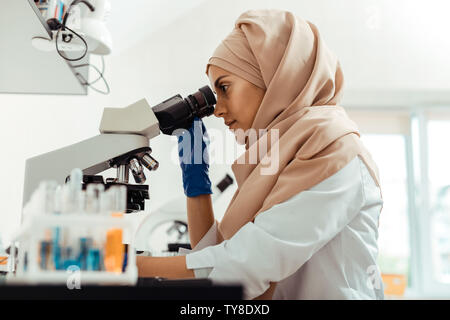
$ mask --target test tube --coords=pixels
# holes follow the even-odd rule
[[[107,231],[106,236],[104,259],[103,259],[105,268],[107,272],[122,273],[125,254],[123,243],[123,230],[120,228],[112,228]],[[111,186],[108,191],[108,195],[110,203],[110,209],[109,213],[116,218],[122,218],[126,209],[127,193],[127,188],[124,186]]]
[[[52,253],[53,263],[56,270],[60,270],[62,268],[61,261],[61,255],[60,236],[60,232],[61,228],[59,227],[54,227],[53,229],[52,242]]]
[[[82,196],[82,183],[83,175],[81,169],[76,168],[71,171],[70,177],[70,181],[64,185],[63,190],[62,211],[65,213],[74,213],[80,211],[82,208],[81,204]]]
[[[99,259],[100,252],[99,245],[99,236],[89,228],[87,230],[87,238],[80,238],[80,252],[79,259],[82,270],[87,270],[96,271],[100,270]],[[105,188],[103,184],[95,183],[89,183],[86,188],[86,205],[85,209],[87,213],[93,214],[97,214],[101,213],[103,203],[106,196],[105,193]]]
[[[42,213],[49,214],[53,214],[55,211],[55,201],[57,185],[56,181],[42,181],[39,186],[39,194],[41,206],[41,209]]]
[[[60,238],[61,231],[61,227],[57,226],[53,228],[52,241],[52,251],[53,263],[56,270],[62,270],[61,249],[61,236]],[[54,214],[60,214],[62,211],[62,188],[59,184],[55,190],[54,205]]]
[[[121,214],[126,211],[127,203],[127,190],[126,186],[122,185],[113,185],[104,193],[104,197],[101,200],[101,212],[105,214]]]
[[[58,185],[55,190],[54,205],[54,213],[56,214],[60,214],[62,210],[62,196],[63,190],[61,186],[62,185]]]
[[[127,203],[127,189],[125,186],[121,185],[117,185],[110,188],[111,192],[112,200],[112,207],[113,213],[123,213],[126,211]]]
[[[99,271],[103,270],[103,252],[104,242],[106,237],[106,233],[102,227],[98,226],[94,231],[90,230],[88,234],[90,240],[87,253],[86,262],[86,266],[87,270],[95,271]]]
[[[109,188],[109,189],[105,191],[102,198],[101,199],[100,208],[100,212],[103,214],[110,214],[112,210],[112,205],[113,201],[112,198],[111,189],[112,187]]]
[[[66,271],[69,267],[74,266],[81,268],[80,253],[80,230],[68,227],[63,230],[64,243],[62,253],[62,266]]]
[[[86,270],[88,269],[88,265],[89,251],[91,249],[92,245],[92,238],[88,237],[80,237],[79,240],[79,249],[78,260],[81,270]]]
[[[103,184],[93,183],[87,185],[86,192],[86,212],[91,213],[100,213],[102,209],[102,204],[104,203],[105,199],[105,189]]]
[[[102,270],[100,262],[101,260],[101,254],[100,249],[92,247],[88,251],[86,262],[86,266],[87,270],[94,271],[98,271]]]
[[[75,168],[71,171],[69,185],[70,190],[74,196],[76,196],[81,192],[82,188],[82,183],[83,175],[81,169],[77,168]]]

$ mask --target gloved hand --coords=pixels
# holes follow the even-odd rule
[[[193,123],[189,129],[189,130],[182,129],[175,132],[178,137],[178,149],[180,165],[182,170],[183,186],[185,195],[189,197],[194,197],[203,194],[212,194],[211,183],[209,176],[209,153],[208,155],[209,137],[206,128],[200,118],[195,117]]]

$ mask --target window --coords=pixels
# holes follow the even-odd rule
[[[391,280],[407,278],[408,291],[398,291],[392,296],[429,297],[449,297],[450,293],[450,149],[448,143],[450,136],[450,108],[434,107],[414,107],[409,109],[359,109],[347,110],[350,117],[359,127],[362,140],[372,155],[379,169],[384,204],[380,219],[378,244],[379,248],[378,264],[383,275],[388,275],[383,280],[385,287],[400,288]]]
[[[430,210],[430,230],[433,272],[434,278],[439,282],[450,283],[450,150],[448,146],[450,135],[450,120],[431,120],[427,122],[428,132],[428,168],[429,188]]]
[[[380,181],[384,203],[380,218],[378,245],[379,246],[378,265],[383,274],[390,274],[403,275],[406,279],[410,279],[410,257],[408,207],[408,186],[406,164],[406,145],[404,136],[400,134],[364,134],[360,137],[364,144],[371,154],[378,167],[380,176]]]

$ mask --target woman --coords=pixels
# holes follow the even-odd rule
[[[244,13],[237,19],[234,29],[218,47],[207,65],[206,72],[217,95],[217,102],[214,115],[223,118],[226,125],[235,132],[237,142],[246,146],[246,152],[231,165],[239,186],[220,222],[215,221],[210,197],[211,191],[207,160],[200,164],[189,164],[190,156],[180,155],[192,251],[176,257],[138,257],[139,276],[159,276],[173,278],[208,277],[217,282],[237,281],[243,284],[245,299],[383,299],[383,289],[376,263],[377,252],[378,220],[382,205],[377,169],[369,154],[360,141],[358,129],[338,104],[342,94],[343,77],[339,62],[323,43],[315,26],[286,11],[272,10],[252,10]],[[208,146],[206,129],[200,121],[195,121],[189,132],[195,136],[199,128],[203,129],[201,153]],[[267,163],[276,163],[275,169],[267,170]],[[257,160],[252,162],[252,154],[259,154]]]

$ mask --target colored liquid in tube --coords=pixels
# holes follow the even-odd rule
[[[53,260],[54,266],[56,270],[61,270],[62,268],[61,255],[60,236],[60,227],[57,227],[53,228],[53,237],[52,242],[53,240],[52,250]]]
[[[87,267],[87,270],[94,271],[98,271],[102,270],[100,262],[101,260],[101,253],[100,249],[94,248],[90,248],[88,251],[86,263]]]
[[[104,261],[105,269],[110,272],[121,273],[123,264],[124,254],[124,248],[122,242],[122,236],[123,230],[118,228],[114,228],[107,231],[106,237],[105,254]]]
[[[120,273],[122,272],[125,253],[123,242],[123,230],[120,228],[110,228],[106,234],[106,239],[104,261],[105,269],[110,272]],[[125,186],[114,186],[109,189],[105,198],[107,206],[105,213],[110,215],[118,219],[122,219],[126,206],[126,201],[127,191]]]

